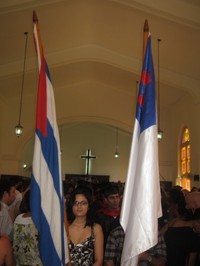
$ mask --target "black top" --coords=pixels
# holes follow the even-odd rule
[[[198,252],[200,249],[200,241],[196,233],[194,233],[193,229],[190,227],[169,227],[164,236],[166,244],[167,250],[167,265],[172,266],[185,266],[186,264],[187,256],[188,256],[190,252]]]
[[[104,236],[104,250],[106,245],[107,239],[108,237],[110,232],[118,226],[119,226],[119,216],[106,215],[102,213],[98,212],[97,212],[95,216],[95,222],[100,224],[102,228]]]
[[[70,240],[68,244],[71,258],[71,264],[74,266],[93,266],[94,262],[94,244],[95,240],[94,235],[94,229],[95,228],[91,227],[91,236],[86,239],[80,243],[79,244],[75,244]]]

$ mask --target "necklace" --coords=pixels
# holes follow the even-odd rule
[[[73,223],[74,226],[80,229],[84,229],[85,227],[85,223],[79,223],[81,224],[77,223]]]

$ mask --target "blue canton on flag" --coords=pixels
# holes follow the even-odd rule
[[[139,91],[137,108],[136,115],[136,117],[140,124],[140,128],[141,128],[140,132],[142,132],[149,127],[153,125],[156,125],[156,105],[155,80],[154,73],[153,60],[151,52],[151,37],[150,35],[147,42],[147,46],[143,64],[143,68],[141,76],[140,86]]]

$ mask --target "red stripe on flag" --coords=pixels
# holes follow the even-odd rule
[[[41,62],[41,67],[39,75],[38,97],[37,104],[37,110],[36,129],[40,131],[45,138],[47,135],[47,93],[46,74],[46,63],[44,58],[42,55]]]

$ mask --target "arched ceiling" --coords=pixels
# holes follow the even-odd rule
[[[34,9],[38,16],[43,44],[46,57],[50,70],[58,104],[58,119],[62,120],[69,110],[58,103],[77,106],[81,101],[77,99],[81,94],[86,104],[80,108],[87,106],[92,94],[93,101],[110,101],[110,105],[116,106],[121,104],[126,105],[127,98],[131,98],[135,105],[135,97],[136,81],[140,79],[142,51],[143,26],[146,18],[148,20],[152,37],[152,46],[155,70],[157,75],[158,37],[162,40],[159,47],[160,55],[160,80],[161,106],[169,108],[188,94],[194,98],[194,103],[200,103],[200,55],[199,51],[200,43],[200,2],[196,0],[170,0],[166,1],[154,0],[67,0],[17,0],[15,1],[0,1],[0,32],[1,36],[0,49],[1,53],[0,68],[0,106],[12,105],[14,120],[17,120],[18,104],[20,95],[25,41],[24,32],[29,31],[25,79],[24,86],[24,97],[27,101],[23,109],[29,108],[33,118],[34,117],[37,88],[37,62],[33,43],[32,32],[33,27],[32,20],[32,14]],[[98,94],[99,98],[94,96],[91,91],[99,88]],[[91,113],[94,107],[91,102]],[[78,91],[75,95],[73,87]],[[79,115],[74,111],[73,116]]]

